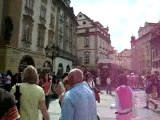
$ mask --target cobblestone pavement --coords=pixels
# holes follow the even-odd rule
[[[137,117],[132,120],[160,120],[160,114],[157,113],[152,111],[153,110],[150,110],[143,108],[145,105],[145,96],[144,91],[140,90],[136,90],[135,92],[134,90],[134,94],[136,99],[136,106],[137,110],[136,108]],[[115,109],[110,109],[110,105],[114,103],[114,92],[113,95],[108,95],[104,92],[106,91],[101,91],[101,102],[99,103],[97,103],[97,109],[98,115],[99,115],[101,120],[115,120]],[[59,106],[58,99],[54,100],[52,100],[50,104],[49,111],[50,116],[51,120],[59,120],[59,118],[61,111]]]

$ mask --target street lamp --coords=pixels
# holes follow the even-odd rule
[[[53,72],[53,61],[58,55],[59,51],[59,47],[54,44],[50,47],[47,45],[45,49],[46,56],[50,58],[51,60],[51,72]]]
[[[118,58],[119,64],[118,62],[121,72],[122,70],[122,53],[119,53],[117,57],[118,57]]]

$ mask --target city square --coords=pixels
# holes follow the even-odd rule
[[[160,120],[160,18],[159,14],[160,10],[160,0],[154,0],[153,1],[147,0],[136,1],[126,0],[122,1],[116,0],[111,1],[107,0],[52,0],[0,0],[0,96],[0,119],[5,120],[38,120],[36,119],[53,120],[98,120],[156,120]],[[135,111],[134,117],[131,117]]]
[[[145,104],[145,98],[146,100],[145,96],[144,91],[140,90],[136,90],[135,92],[134,90],[134,94],[136,99],[136,114],[137,114],[135,118],[132,119],[135,120],[151,120],[151,119],[155,120],[159,120],[160,114],[160,113],[154,112],[151,110],[146,109],[144,108]],[[114,92],[113,95],[106,95],[106,94],[105,90],[102,90],[101,93],[101,102],[99,103],[97,103],[97,107],[98,115],[100,116],[100,120],[115,120],[115,109],[111,109],[110,106],[115,103],[114,96]],[[49,111],[51,119],[53,119],[58,120],[61,115],[61,111],[58,101],[58,99],[55,99],[51,101]],[[160,111],[160,107],[159,105],[159,109]]]

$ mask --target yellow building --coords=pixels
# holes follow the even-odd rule
[[[65,1],[59,0],[1,0],[0,3],[0,59],[0,72],[4,72],[10,69],[13,73],[22,71],[28,65],[33,65],[40,71],[45,70],[50,71],[52,70],[57,73],[59,69],[62,69],[61,72],[65,72],[72,68],[73,62],[73,56],[75,56],[74,47],[76,43],[76,29],[77,23],[73,12],[73,8],[70,7],[70,0]],[[51,51],[52,46],[58,46],[59,49],[55,49]],[[46,48],[50,49],[46,55]],[[58,50],[58,54],[50,55],[53,53],[57,53]]]

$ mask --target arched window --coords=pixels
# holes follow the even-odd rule
[[[67,65],[66,70],[66,72],[69,72],[70,71],[70,67],[71,66]]]
[[[84,55],[84,62],[85,64],[89,64],[90,62],[90,52],[85,52]]]
[[[23,71],[28,65],[32,65],[35,66],[35,65],[34,61],[32,57],[28,55],[27,55],[23,56],[23,57],[20,61],[19,68],[19,72],[23,72]]]

